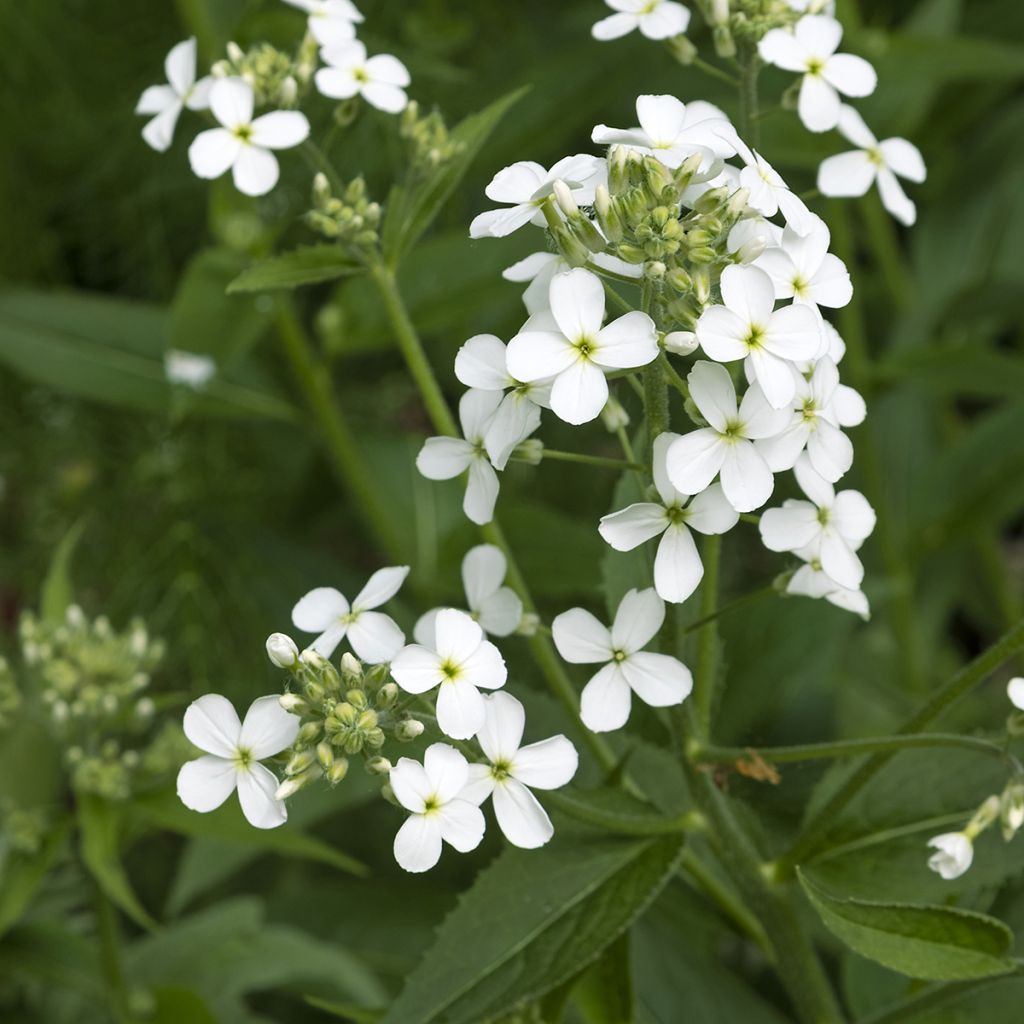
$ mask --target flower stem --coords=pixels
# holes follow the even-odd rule
[[[698,57],[694,57],[689,63],[692,66],[717,79],[735,87],[739,84],[739,80],[734,76],[712,64]]]
[[[643,471],[647,468],[639,463],[613,458],[550,449],[545,447],[543,451],[543,458],[559,461],[570,462],[603,467],[619,470],[628,470]]]
[[[116,912],[109,899],[99,886],[94,886],[94,903],[100,951],[100,960],[110,1005],[111,1015],[118,1024],[132,1024],[132,1017],[121,962],[121,942],[119,926]]]
[[[758,113],[759,106],[758,91],[758,77],[761,66],[760,58],[755,48],[749,47],[743,57],[741,77],[739,83],[739,117],[741,138],[752,148],[757,148],[760,143],[760,125]]]
[[[701,554],[704,570],[700,594],[701,623],[699,629],[697,662],[695,667],[693,701],[695,727],[698,737],[705,738],[709,735],[718,670],[719,639],[716,620],[721,613],[717,606],[721,555],[721,536],[709,535],[703,539]]]
[[[748,593],[726,604],[716,608],[708,614],[691,622],[680,629],[680,635],[685,635],[696,630],[701,629],[710,623],[742,606],[749,604],[776,593],[775,585],[769,585]]]

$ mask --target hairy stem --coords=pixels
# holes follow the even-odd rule
[[[762,65],[756,49],[751,47],[744,53],[741,64],[742,70],[739,86],[739,117],[741,138],[752,148],[757,148],[760,143],[760,133],[758,87],[758,76]]]
[[[699,628],[697,663],[694,675],[694,686],[693,699],[695,729],[698,737],[705,738],[709,735],[714,701],[714,695],[718,672],[719,637],[717,627],[717,620],[722,611],[718,609],[718,594],[721,553],[721,536],[710,535],[703,538],[701,553],[704,570],[700,593],[701,624]]]

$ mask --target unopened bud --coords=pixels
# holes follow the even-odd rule
[[[294,714],[301,715],[308,711],[309,707],[305,700],[299,695],[294,693],[289,692],[281,695],[279,698],[279,704],[284,710]]]
[[[229,41],[227,44],[226,51],[229,58],[233,63],[237,64],[244,60],[245,54],[243,50],[234,41]]]
[[[516,629],[516,634],[521,636],[528,637],[536,635],[540,625],[540,617],[535,613],[529,613],[524,613]]]
[[[667,285],[673,290],[683,295],[692,289],[692,279],[687,271],[682,266],[672,268],[666,275],[665,280]]]
[[[316,750],[317,759],[324,770],[327,771],[333,766],[334,760],[334,752],[330,743],[323,741],[317,745]]]
[[[340,783],[346,776],[349,768],[349,760],[343,758],[336,758],[326,772],[327,781],[332,785]]]
[[[667,269],[664,263],[658,260],[647,261],[644,267],[644,276],[650,280],[658,281],[663,279]]]
[[[291,106],[297,98],[298,94],[298,86],[296,80],[291,76],[287,76],[282,82],[279,93],[279,98],[282,106]]]
[[[644,178],[651,195],[655,200],[659,200],[664,189],[675,184],[672,173],[666,166],[654,157],[648,156],[643,158],[643,166]]]
[[[664,336],[664,346],[667,351],[680,356],[689,355],[697,349],[698,343],[695,333],[691,331],[673,331]]]
[[[357,709],[362,710],[368,707],[369,702],[365,691],[357,688],[347,690],[345,697],[346,701]]]
[[[360,661],[350,652],[345,652],[341,658],[340,665],[342,678],[347,688],[352,688],[361,682],[363,678],[363,669]]]
[[[329,179],[323,172],[318,172],[315,176],[313,182],[313,198],[314,206],[319,207],[327,203],[331,198],[332,194]]]
[[[611,395],[601,410],[601,418],[605,427],[611,434],[628,426],[630,422],[628,413],[619,401]]]
[[[314,763],[314,754],[310,751],[306,750],[293,755],[288,762],[284,770],[286,775],[290,777],[298,775],[302,773]]]
[[[318,682],[314,680],[310,680],[305,684],[304,689],[306,695],[313,704],[320,704],[323,700],[326,692],[323,686]]]
[[[366,768],[369,773],[375,775],[387,775],[391,772],[392,766],[391,762],[387,758],[380,756],[376,756],[366,760]]]
[[[580,213],[579,208],[568,186],[563,180],[559,179],[553,183],[552,190],[556,201],[559,207],[568,218]]]
[[[529,439],[522,442],[515,448],[512,458],[516,461],[525,463],[529,465],[539,465],[543,458],[544,445],[542,441],[538,439]]]
[[[300,728],[297,739],[300,744],[308,745],[316,741],[319,737],[322,730],[321,722],[316,721],[311,721],[306,723]]]
[[[356,708],[349,703],[345,702],[339,704],[334,708],[333,717],[339,721],[346,727],[351,726],[355,723],[358,713]]]
[[[679,63],[689,66],[697,55],[697,47],[684,35],[677,35],[668,40],[668,47],[671,53]]]
[[[608,190],[604,185],[600,185],[596,188],[594,207],[598,222],[605,237],[609,242],[616,243],[620,242],[624,236],[623,222],[618,210],[617,203],[612,199]]]
[[[1024,824],[1024,783],[1018,780],[1014,780],[1009,783],[1002,794],[1000,815],[1003,838],[1008,842],[1012,840],[1017,832]]]
[[[376,703],[379,708],[384,709],[390,708],[396,703],[400,692],[398,686],[392,682],[388,682],[381,686],[376,695]]]
[[[415,719],[408,719],[399,723],[395,730],[396,739],[403,742],[409,742],[419,737],[424,732],[425,728],[423,723]]]
[[[378,723],[378,716],[376,712],[368,708],[360,713],[356,721],[356,727],[361,730],[368,731],[377,727]]]
[[[1001,808],[1001,802],[998,796],[993,795],[987,798],[978,809],[964,830],[966,835],[973,840],[999,817]]]
[[[297,646],[293,639],[285,634],[277,632],[270,635],[266,641],[266,649],[269,659],[275,666],[285,669],[293,669],[298,666],[299,654]]]

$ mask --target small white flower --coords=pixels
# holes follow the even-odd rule
[[[483,699],[478,688],[497,689],[503,686],[507,678],[505,662],[495,645],[485,639],[482,627],[464,612],[454,609],[443,609],[435,617],[433,643],[408,645],[392,660],[391,671],[393,679],[406,693],[423,694],[439,686],[436,704],[437,723],[443,732],[455,739],[470,739],[483,726],[485,714]]]
[[[793,299],[794,303],[835,308],[846,306],[852,297],[853,289],[846,266],[838,257],[828,251],[830,232],[824,221],[812,213],[812,227],[803,236],[787,226],[778,246],[769,248],[753,263],[771,277],[775,290],[776,299]]]
[[[526,382],[552,379],[550,402],[552,410],[564,421],[576,425],[591,421],[599,415],[609,396],[605,370],[640,367],[658,357],[657,331],[647,313],[632,311],[602,327],[605,310],[605,294],[601,280],[581,267],[553,277],[549,295],[551,313],[534,315],[520,333],[510,341],[507,350],[507,368],[514,378]]]
[[[334,46],[345,43],[355,38],[355,24],[364,21],[363,16],[350,0],[284,0],[291,5],[308,13],[308,29],[322,47]]]
[[[462,560],[461,573],[470,616],[479,623],[487,634],[498,637],[505,637],[515,632],[522,619],[523,607],[520,598],[510,588],[503,585],[507,569],[507,560],[502,551],[494,545],[482,544],[471,549]],[[414,628],[414,638],[418,644],[429,647],[435,642],[435,620],[441,609],[434,609],[421,616]]]
[[[719,363],[745,359],[750,372],[773,407],[779,409],[792,402],[795,392],[794,364],[814,358],[823,346],[820,319],[816,312],[804,305],[794,304],[775,310],[775,288],[769,275],[755,266],[728,266],[722,273],[720,286],[723,304],[707,307],[699,319],[695,328],[697,339],[705,354]]]
[[[195,175],[205,179],[216,179],[231,168],[236,188],[248,196],[263,196],[276,185],[279,177],[279,164],[272,150],[291,148],[303,142],[309,134],[309,123],[302,113],[295,111],[274,111],[253,119],[254,93],[251,85],[239,78],[226,78],[215,81],[210,92],[210,108],[221,127],[205,131],[196,137],[189,149],[190,162]]]
[[[387,113],[399,113],[408,105],[408,98],[404,90],[412,83],[408,71],[402,62],[392,55],[383,54],[368,58],[365,45],[356,40],[327,48],[322,51],[322,57],[328,66],[317,71],[315,79],[318,90],[328,98],[347,99],[359,95],[371,105]]]
[[[813,226],[812,214],[802,199],[793,192],[772,165],[758,152],[749,148],[734,131],[726,135],[744,162],[744,167],[739,173],[739,185],[748,191],[747,205],[765,217],[771,217],[781,211],[787,225],[799,235],[806,234]]]
[[[903,190],[897,176],[916,183],[922,183],[926,177],[926,168],[919,149],[904,138],[893,137],[879,142],[854,108],[844,105],[839,115],[838,130],[858,149],[830,157],[823,161],[818,171],[818,189],[824,195],[832,197],[851,197],[864,195],[876,181],[884,207],[903,224],[910,226],[916,221],[916,206]]]
[[[460,852],[468,852],[479,846],[485,831],[485,820],[478,806],[463,797],[469,774],[469,765],[461,753],[444,743],[436,743],[427,748],[422,765],[410,758],[401,758],[390,771],[389,782],[397,801],[411,813],[396,835],[394,843],[394,854],[397,862],[406,871],[417,873],[429,870],[439,861],[443,840]]]
[[[287,820],[285,804],[275,798],[279,779],[259,761],[278,754],[292,745],[300,729],[300,719],[280,708],[278,695],[265,696],[253,701],[242,723],[230,702],[221,695],[207,694],[192,702],[185,712],[183,726],[186,737],[206,755],[182,765],[177,778],[177,794],[188,809],[204,813],[220,807],[236,788],[243,813],[252,826],[263,829],[275,828]]]
[[[660,535],[654,566],[655,589],[663,600],[676,603],[684,601],[693,593],[705,572],[689,528],[704,534],[721,534],[732,528],[738,520],[738,514],[726,500],[720,485],[713,485],[692,499],[676,489],[668,478],[665,464],[668,448],[681,435],[665,432],[656,437],[653,447],[653,478],[660,502],[635,503],[620,511],[605,516],[600,520],[599,533],[614,550],[629,551]]]
[[[1024,677],[1014,677],[1009,682],[1007,688],[1007,694],[1012,704],[1019,710],[1024,711]]]
[[[499,827],[509,842],[521,848],[534,849],[543,846],[551,839],[554,830],[547,814],[530,789],[552,790],[567,785],[575,775],[578,765],[578,754],[573,744],[562,734],[525,746],[521,746],[525,723],[524,706],[511,694],[499,692],[485,697],[486,719],[477,739],[490,764],[470,764],[469,783],[462,796],[478,805],[491,796]]]
[[[824,15],[807,15],[799,20],[791,31],[780,28],[770,30],[759,42],[758,51],[765,62],[803,75],[798,104],[799,115],[803,123],[810,131],[821,132],[835,127],[839,119],[841,102],[838,94],[856,97],[871,95],[877,83],[877,76],[872,66],[864,58],[848,54],[835,54],[843,34],[842,25],[834,18]]]
[[[164,352],[164,367],[166,379],[172,384],[184,386],[198,391],[205,387],[216,374],[216,364],[211,356],[171,349]]]
[[[863,579],[864,570],[856,552],[873,530],[876,522],[875,513],[861,492],[847,489],[836,494],[833,486],[814,471],[806,454],[795,463],[794,471],[798,484],[810,501],[788,499],[780,508],[768,509],[762,514],[759,526],[762,539],[768,549],[779,552],[812,551],[814,559],[835,583],[848,590],[858,590]]]
[[[209,105],[209,97],[213,79],[208,76],[196,81],[197,44],[194,37],[175,45],[165,59],[165,68],[168,84],[149,87],[144,91],[137,104],[135,114],[153,116],[143,129],[143,138],[150,147],[163,153],[170,147],[178,119],[184,107],[196,111],[206,109]]]
[[[380,569],[374,573],[350,605],[346,598],[335,588],[321,587],[308,592],[292,609],[293,626],[304,632],[320,634],[309,647],[323,657],[330,658],[340,642],[347,636],[350,645],[358,658],[372,664],[389,662],[403,645],[405,637],[398,625],[387,615],[373,610],[388,602],[400,589],[409,572],[408,565]]]
[[[648,39],[661,40],[685,33],[691,17],[689,9],[674,0],[606,0],[607,6],[617,12],[595,23],[592,29],[592,35],[596,40],[607,41],[621,37],[637,29]]]
[[[842,587],[823,571],[812,546],[794,553],[808,562],[796,571],[790,579],[786,587],[787,594],[825,600],[836,607],[856,614],[866,621],[870,619],[870,607],[866,596],[862,591]]]
[[[546,252],[538,252],[529,255],[501,272],[504,279],[515,282],[530,282],[523,294],[523,302],[530,314],[549,311],[549,299],[550,283],[555,275],[573,268],[560,254]],[[608,253],[592,253],[589,262],[599,268],[620,276],[638,279],[643,276],[643,265],[629,263]]]
[[[710,426],[692,431],[675,440],[669,447],[666,458],[667,475],[675,488],[685,494],[700,494],[719,474],[725,497],[737,512],[750,512],[764,504],[771,495],[774,485],[773,474],[764,458],[755,448],[753,441],[774,436],[786,427],[790,417],[789,410],[775,410],[768,403],[757,383],[748,388],[738,408],[735,389],[727,369],[717,364],[702,361],[695,364],[688,377],[691,399]]]
[[[927,846],[938,851],[931,855],[928,861],[928,867],[946,880],[953,880],[964,874],[972,864],[974,852],[973,843],[970,837],[964,832],[954,832],[935,836],[928,841]]]
[[[548,170],[534,161],[521,161],[504,168],[495,175],[485,190],[486,196],[493,201],[504,204],[507,208],[486,211],[476,216],[469,227],[471,238],[494,237],[505,237],[530,222],[542,227],[546,225],[542,207],[553,193],[555,182],[563,181],[578,204],[587,205],[593,202],[596,187],[605,180],[607,172],[604,160],[589,154],[578,154],[561,159]]]
[[[573,664],[605,663],[586,685],[581,696],[581,719],[594,733],[620,729],[629,718],[632,692],[650,706],[661,707],[680,704],[692,690],[692,677],[689,669],[674,657],[642,650],[657,634],[665,618],[665,604],[652,588],[641,591],[631,590],[622,598],[610,631],[585,609],[574,608],[557,616],[552,624],[553,639],[562,658]]]
[[[459,404],[459,416],[464,438],[440,437],[427,438],[417,457],[416,465],[419,472],[430,480],[448,480],[468,471],[467,485],[462,507],[467,517],[476,524],[483,525],[492,520],[500,482],[486,450],[486,439],[491,424],[503,401],[503,393],[499,391],[472,389],[464,394]]]

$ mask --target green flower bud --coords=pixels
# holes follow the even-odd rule
[[[376,703],[379,708],[384,709],[389,709],[397,702],[400,691],[397,685],[391,681],[381,686],[376,695]]]
[[[321,722],[311,721],[306,723],[300,728],[297,739],[300,744],[305,745],[310,745],[318,739],[322,730]]]
[[[349,761],[345,758],[336,758],[326,772],[326,776],[331,786],[336,785],[342,781],[347,775],[349,767]]]
[[[342,656],[340,661],[341,675],[343,681],[347,688],[355,688],[362,682],[363,676],[363,669],[361,664],[357,658],[350,652],[345,652]]]
[[[355,724],[358,714],[356,709],[351,703],[341,703],[334,708],[333,717],[345,727],[350,727]]]
[[[409,742],[419,737],[424,732],[425,728],[423,723],[415,719],[407,719],[397,724],[395,731],[395,738],[401,742]]]
[[[378,727],[378,715],[373,709],[367,709],[359,714],[356,721],[356,728],[365,731]]]
[[[295,753],[286,764],[284,771],[286,776],[296,776],[306,771],[314,762],[314,753],[308,750]]]
[[[317,759],[324,770],[328,772],[334,762],[334,752],[330,743],[323,741],[317,745],[316,750]]]
[[[345,693],[345,698],[347,702],[357,709],[362,710],[369,706],[369,702],[365,691],[358,689],[350,689]]]
[[[392,768],[392,764],[387,758],[380,756],[376,756],[367,760],[366,764],[366,768],[369,773],[375,775],[388,775]]]

